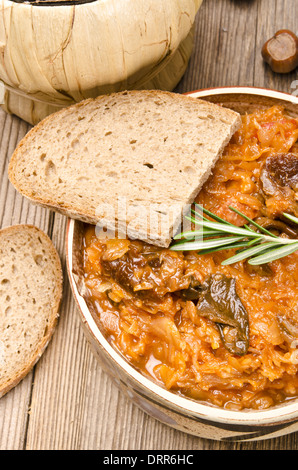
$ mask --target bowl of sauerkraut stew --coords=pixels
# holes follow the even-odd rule
[[[100,363],[129,398],[150,415],[175,428],[205,438],[220,440],[228,437],[237,440],[266,439],[298,430],[298,251],[268,263],[253,266],[245,259],[229,265],[222,264],[225,259],[235,254],[235,249],[220,250],[202,254],[197,251],[175,251],[147,244],[138,240],[98,237],[94,226],[70,219],[67,232],[67,255],[70,283],[78,304],[86,335]],[[194,202],[236,227],[250,226],[239,213],[230,210],[231,206],[275,236],[298,239],[298,226],[283,216],[285,212],[298,218],[298,100],[294,96],[269,90],[237,87],[205,90],[191,94],[237,111],[242,115],[242,125],[232,138]]]

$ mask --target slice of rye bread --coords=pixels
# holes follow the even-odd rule
[[[0,398],[4,395],[21,381],[33,367],[39,359],[47,346],[51,338],[58,319],[58,312],[62,294],[62,269],[58,254],[50,238],[38,228],[30,225],[16,225],[0,230],[0,386]]]
[[[9,179],[18,191],[30,200],[74,218],[96,225],[100,224],[111,230],[117,230],[130,237],[146,241],[162,247],[168,247],[181,222],[183,215],[209,176],[217,160],[241,123],[240,115],[232,110],[185,95],[154,90],[122,92],[82,101],[49,116],[32,129],[22,140],[13,154],[9,166]]]

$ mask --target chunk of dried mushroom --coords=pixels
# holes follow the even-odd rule
[[[217,273],[209,277],[202,286],[203,290],[197,305],[197,310],[198,314],[215,322],[219,330],[223,343],[227,350],[233,354],[240,355],[246,354],[249,346],[249,323],[248,314],[239,297],[236,291],[236,284],[235,279],[229,278],[223,274]]]

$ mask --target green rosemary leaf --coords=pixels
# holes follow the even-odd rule
[[[293,222],[296,222],[294,223],[298,224],[298,218],[290,214],[284,213],[283,214],[284,216]]]
[[[215,230],[228,233],[234,235],[241,235],[247,237],[256,237],[256,233],[255,232],[251,232],[248,230],[244,228],[232,225],[222,224],[224,223],[210,222],[203,222],[199,222],[198,220],[197,225],[206,227]]]
[[[263,227],[258,224],[254,221],[238,210],[237,209],[232,207],[233,206],[229,206],[230,210],[231,210],[239,215],[256,227],[264,233],[272,237],[277,238],[278,238],[277,236],[273,234],[269,231]]]
[[[205,241],[205,240],[192,241],[183,243],[179,243],[172,246],[170,250],[177,251],[189,251],[198,250],[216,247],[227,245],[229,245],[232,243],[237,242],[243,239],[243,237],[225,237],[223,238],[219,238]]]
[[[209,220],[205,217],[204,217],[203,213],[200,213],[196,211],[193,209],[191,209],[191,212],[197,216],[202,220]]]
[[[213,219],[221,223],[223,223],[227,225],[234,225],[229,222],[225,220],[214,214],[208,210],[206,209],[202,206],[196,203],[195,202],[195,206],[199,208],[201,212],[206,214]]]
[[[268,235],[260,234],[253,231],[248,230],[244,228],[233,225],[229,226],[225,224],[213,222],[195,221],[198,226],[209,228],[218,231],[228,233],[231,235],[241,235],[247,238],[255,238],[261,236],[264,241],[277,241],[281,244],[285,244],[285,245],[293,243],[293,239],[281,238],[276,236],[272,234]]]
[[[204,227],[203,229],[196,231],[190,231],[182,232],[176,235],[173,239],[176,240],[180,240],[183,238],[189,240],[193,239],[197,237],[205,238],[213,236],[219,236],[226,235],[226,232],[219,232],[215,230],[211,230],[207,229],[205,231]]]
[[[262,241],[262,237],[256,237],[256,238],[251,240],[247,242],[247,247],[248,247],[252,246],[261,241]]]
[[[246,224],[243,226],[248,230],[252,232],[254,231]],[[254,233],[256,233],[255,231]]]
[[[203,224],[204,222],[204,220],[202,219],[199,220],[194,218],[193,216],[189,215],[190,216],[186,215],[185,218],[187,220],[194,223],[196,225]]]
[[[224,265],[228,265],[241,261],[250,257],[268,250],[269,249],[279,245],[273,242],[269,243],[263,243],[260,245],[246,249],[247,250],[242,250],[237,254],[225,260],[220,264]]]
[[[245,247],[247,246],[247,242],[237,242],[229,245],[225,245],[224,248],[226,250],[235,249]],[[200,250],[199,253],[200,255],[207,254],[223,250],[223,247],[221,246],[219,247],[218,247],[207,249]]]
[[[205,254],[223,250],[245,248],[237,251],[235,255],[225,260],[222,264],[228,265],[244,259],[250,258],[249,263],[253,265],[265,264],[288,255],[298,250],[298,240],[285,237],[279,237],[264,228],[236,209],[230,206],[230,209],[241,216],[251,224],[259,229],[259,231],[254,230],[246,224],[242,228],[232,224],[224,220],[197,204],[194,205],[200,210],[200,213],[193,210],[191,212],[198,216],[197,220],[191,215],[185,218],[198,226],[200,230],[188,231],[179,234],[174,237],[175,243],[169,248],[174,251],[197,251],[201,254]],[[284,213],[285,217],[298,225],[298,218],[289,214]],[[209,216],[212,220],[206,218],[203,214]]]
[[[296,242],[286,246],[281,247],[271,250],[263,255],[257,256],[249,260],[248,263],[252,265],[259,265],[268,263],[284,257],[288,255],[293,253],[298,250],[298,242]]]

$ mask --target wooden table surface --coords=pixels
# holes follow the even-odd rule
[[[7,165],[17,143],[29,129],[29,125],[17,118],[0,111],[0,178],[0,222],[2,227],[18,223],[31,223],[41,228],[50,235],[62,259],[65,276],[64,297],[58,327],[48,348],[32,372],[15,388],[0,400],[0,450],[89,450],[269,450],[290,450],[298,448],[298,433],[274,439],[248,443],[221,442],[194,437],[166,426],[147,415],[124,397],[98,365],[83,334],[80,321],[67,279],[64,243],[66,218],[34,206],[17,194],[7,179]],[[297,34],[298,0],[205,0],[197,17],[194,50],[185,75],[175,91],[180,93],[204,88],[222,86],[257,86],[293,93],[296,89],[294,81],[298,78],[297,70],[289,75],[279,75],[272,73],[262,60],[261,53],[262,44],[280,28],[292,29]]]

